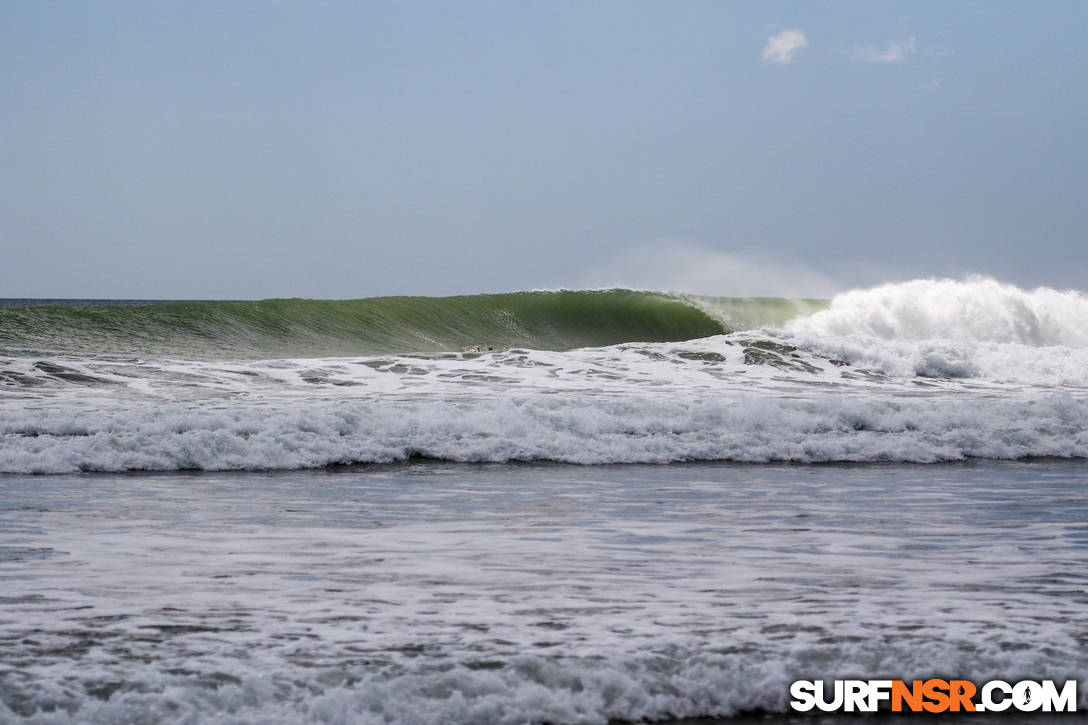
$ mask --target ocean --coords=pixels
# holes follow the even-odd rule
[[[0,723],[399,723],[838,722],[790,712],[790,683],[799,679],[1077,680],[1080,708],[1088,705],[1088,299],[1076,291],[1028,290],[976,278],[906,282],[850,291],[830,300],[711,297],[626,290],[540,291],[444,298],[224,302],[0,300]],[[1017,722],[1024,716],[992,714],[976,722]]]

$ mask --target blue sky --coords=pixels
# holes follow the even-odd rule
[[[719,294],[815,294],[896,279],[984,273],[1025,286],[1088,288],[1088,143],[1088,3],[460,2],[456,3],[242,2],[11,2],[0,6],[0,297],[248,298],[294,296],[334,298],[625,284]]]

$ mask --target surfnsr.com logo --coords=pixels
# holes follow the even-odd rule
[[[1077,681],[1067,680],[1060,688],[1051,680],[1034,681],[1026,680],[1012,684],[997,679],[978,686],[968,680],[914,680],[909,684],[901,680],[834,680],[832,688],[826,688],[823,681],[797,680],[790,686],[791,706],[795,711],[807,712],[815,708],[823,711],[874,712],[885,708],[893,712],[1001,712],[1009,710],[1023,712],[1075,712],[1077,705]]]

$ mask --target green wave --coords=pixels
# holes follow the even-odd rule
[[[216,359],[276,357],[305,357],[463,351],[479,345],[484,349],[518,347],[557,350],[631,342],[682,341],[765,325],[778,326],[790,318],[825,305],[819,301],[770,298],[710,298],[616,289],[596,291],[543,291],[444,297],[385,297],[350,300],[275,299],[256,301],[167,302],[140,304],[79,303],[0,307],[0,348],[9,354],[49,352],[121,356],[169,356]]]

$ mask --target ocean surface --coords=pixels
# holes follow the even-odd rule
[[[1088,705],[1088,299],[1076,291],[1027,290],[977,278],[904,282],[844,293],[831,300],[709,297],[626,290],[520,292],[500,295],[240,302],[0,300],[0,722],[429,723],[599,723],[683,718],[790,722],[788,688],[792,680],[845,678],[1078,679],[1081,708]]]

